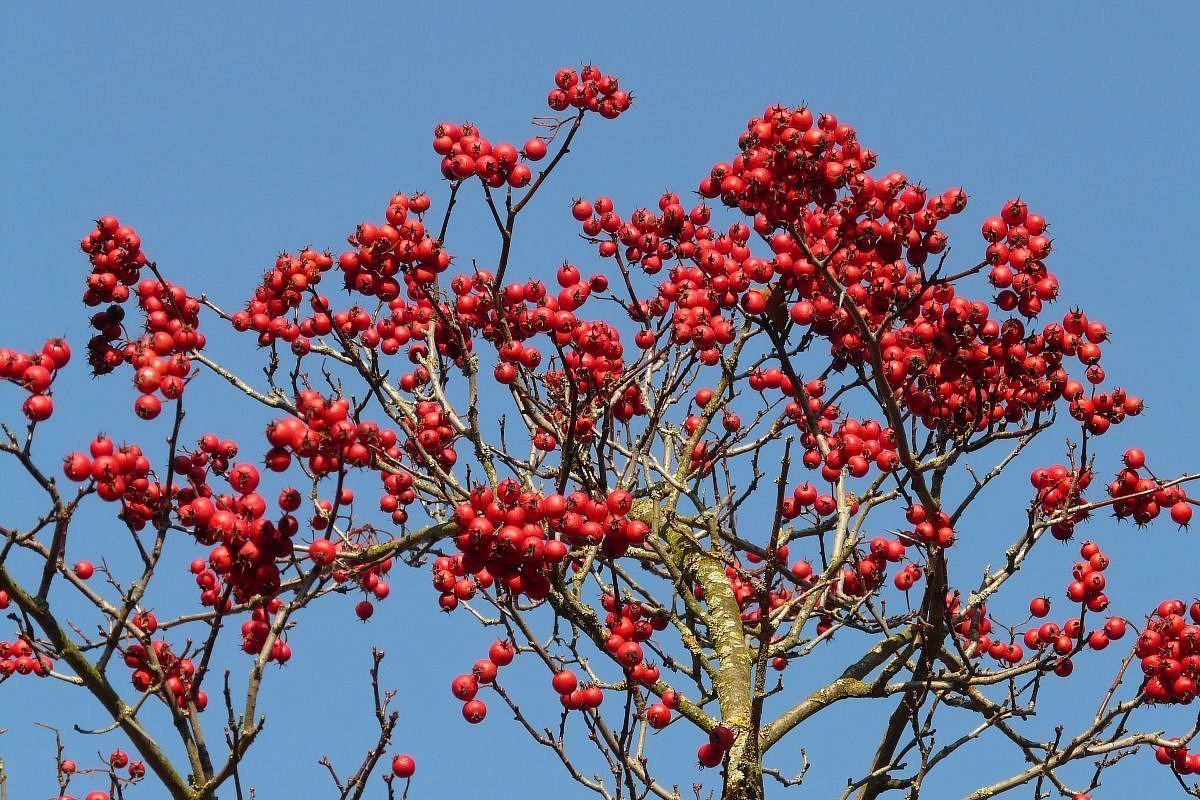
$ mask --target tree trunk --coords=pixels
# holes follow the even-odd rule
[[[753,735],[744,731],[738,733],[727,758],[722,800],[764,800],[765,796],[760,750],[751,739]]]

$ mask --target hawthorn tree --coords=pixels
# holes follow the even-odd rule
[[[1106,326],[1077,310],[1042,321],[1059,292],[1047,222],[1020,198],[1002,204],[952,264],[944,221],[967,210],[965,190],[930,191],[901,172],[879,173],[876,154],[835,116],[775,104],[746,124],[731,160],[709,169],[697,188],[718,210],[668,191],[647,207],[619,211],[608,197],[575,201],[569,212],[597,254],[595,271],[563,263],[554,288],[517,272],[510,257],[520,219],[586,124],[609,124],[632,104],[615,78],[591,66],[557,71],[539,133],[521,147],[489,139],[473,124],[440,123],[433,135],[449,197],[439,209],[421,192],[391,196],[379,221],[357,224],[343,253],[307,248],[279,255],[247,299],[214,296],[151,258],[136,231],[112,216],[101,217],[80,244],[90,266],[83,295],[95,333],[84,349],[93,373],[132,376],[135,414],[148,422],[140,444],[80,430],[78,453],[44,453],[36,437],[53,419],[55,376],[78,365],[66,340],[52,339],[35,351],[0,349],[0,376],[24,390],[24,430],[10,417],[0,449],[43,503],[33,524],[0,528],[0,602],[12,631],[0,648],[0,683],[59,680],[111,720],[91,733],[121,740],[109,757],[77,763],[58,746],[57,793],[106,800],[152,781],[151,797],[252,797],[238,766],[269,746],[260,689],[293,654],[287,640],[300,611],[336,594],[357,595],[356,617],[387,616],[390,580],[433,580],[430,601],[498,633],[484,656],[450,683],[467,723],[512,724],[550,751],[577,783],[606,799],[690,796],[663,778],[653,733],[672,725],[691,731],[700,768],[719,770],[722,798],[749,800],[803,782],[808,761],[777,747],[835,706],[873,700],[885,710],[840,798],[918,797],[933,771],[963,754],[1010,752],[1019,766],[1007,779],[959,788],[971,800],[1031,787],[1035,797],[1089,798],[1110,765],[1146,750],[1194,797],[1200,757],[1187,749],[1198,728],[1164,731],[1151,709],[1192,702],[1200,679],[1200,604],[1171,599],[1108,617],[1104,552],[1088,540],[1061,573],[1065,597],[1032,597],[1027,613],[1000,620],[987,608],[1042,540],[1072,540],[1095,511],[1146,525],[1164,513],[1185,526],[1192,514],[1186,476],[1156,476],[1142,451],[1129,448],[1122,464],[1096,464],[1091,441],[1143,410],[1142,400],[1110,384],[1100,361]],[[1011,499],[1020,521],[985,571],[950,569],[972,505],[1055,422],[1070,438],[1061,464],[1032,464],[1030,493]],[[324,762],[338,798],[407,795],[417,763],[391,749],[396,720],[375,651],[370,672],[379,735],[350,774]],[[1098,709],[1049,727],[1036,714],[1037,695],[1110,646],[1122,652]],[[206,372],[267,423],[261,437],[239,442],[188,425],[192,378]],[[106,503],[133,556],[66,563],[80,507]],[[495,253],[453,256],[452,212],[465,201],[482,203],[496,230]],[[262,374],[237,375],[208,347],[203,330],[229,324],[262,353]],[[505,686],[506,669],[542,671],[562,710],[537,720]],[[196,585],[193,607],[164,616],[148,600],[188,563]],[[263,476],[286,487],[266,497]],[[1116,476],[1097,492],[1096,471]]]

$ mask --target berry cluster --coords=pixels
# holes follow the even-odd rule
[[[67,342],[61,338],[55,338],[46,342],[40,351],[25,353],[5,348],[0,349],[0,378],[17,384],[30,393],[22,404],[22,411],[32,423],[47,420],[53,413],[53,401],[50,394],[52,384],[58,373],[70,361],[71,351]]]
[[[1118,424],[1128,416],[1138,416],[1144,409],[1144,403],[1140,398],[1130,395],[1124,390],[1118,387],[1111,392],[1100,392],[1088,395],[1079,382],[1071,380],[1066,383],[1062,396],[1069,401],[1068,410],[1072,417],[1084,423],[1090,434],[1097,435],[1103,434],[1114,424]],[[1089,381],[1095,383],[1103,381],[1104,375],[1103,369],[1097,364],[1091,364],[1085,373]]]
[[[1061,626],[1049,621],[1027,629],[1022,638],[1027,647],[1038,650],[1050,649],[1060,658],[1055,664],[1055,671],[1060,675],[1069,674],[1073,667],[1069,656],[1085,646],[1093,650],[1103,650],[1113,641],[1123,638],[1128,626],[1123,618],[1109,617],[1103,626],[1088,633],[1081,616],[1066,620]],[[1103,594],[1105,580],[1102,573],[1108,568],[1110,561],[1094,542],[1088,541],[1081,546],[1080,553],[1082,560],[1073,565],[1071,582],[1066,593],[1072,602],[1084,604],[1087,611],[1103,611],[1107,606],[1108,599]],[[1049,615],[1052,605],[1047,597],[1036,597],[1029,604],[1031,618],[1042,619]]]
[[[393,560],[388,558],[378,562],[362,564],[356,567],[340,566],[333,569],[332,578],[339,584],[356,583],[360,590],[380,601],[386,599],[390,594],[390,584],[385,580],[393,565]],[[339,544],[327,539],[317,539],[309,547],[309,554],[313,561],[321,566],[327,566],[335,561],[340,550]],[[356,604],[355,612],[359,619],[365,621],[374,614],[374,606],[370,599],[363,599]],[[364,544],[374,543],[374,537],[361,531],[351,530],[351,535],[356,537]],[[348,501],[346,497],[342,497],[343,505]]]
[[[471,673],[457,676],[451,683],[451,693],[458,699],[463,701],[462,715],[470,724],[478,724],[486,717],[487,707],[483,701],[476,698],[480,685],[493,683],[497,676],[499,668],[509,665],[517,652],[509,640],[498,640],[490,646],[488,658],[477,661],[474,665]]]
[[[1072,312],[1063,324],[1028,332],[1020,320],[994,321],[987,304],[957,296],[953,285],[927,281],[924,265],[931,254],[943,253],[948,242],[938,223],[966,208],[966,194],[956,189],[933,195],[898,172],[874,179],[875,154],[859,145],[854,129],[825,114],[815,119],[810,111],[773,106],[749,123],[733,163],[718,164],[701,184],[701,192],[753,216],[753,228],[737,222],[721,235],[711,227],[708,208],[685,210],[673,192],[660,197],[658,214],[641,207],[624,222],[607,198],[575,202],[572,212],[605,256],[615,256],[622,244],[626,260],[655,275],[669,258],[679,260],[652,300],[632,309],[636,320],[670,316],[674,342],[696,345],[705,363],[717,363],[720,345],[732,341],[735,310],[761,317],[785,335],[789,322],[829,341],[836,367],[868,360],[863,328],[876,329],[885,379],[926,427],[962,432],[1002,421],[1017,422],[1065,397],[1097,434],[1141,405],[1118,390],[1090,398],[1063,368],[1064,355],[1078,355],[1092,384],[1104,380],[1095,339],[1108,335],[1104,327]],[[1001,311],[1017,309],[1030,318],[1058,294],[1058,282],[1043,263],[1050,251],[1045,221],[1019,199],[1010,201],[983,227],[989,250],[977,270],[991,266],[992,283],[1004,286],[996,302]],[[748,243],[752,232],[767,240],[775,256],[769,261],[752,256]],[[648,327],[639,334],[639,346],[652,347],[656,337]]]
[[[99,435],[89,445],[90,455],[75,451],[64,459],[63,468],[65,476],[75,482],[94,481],[97,495],[106,502],[121,502],[121,518],[136,530],[140,530],[160,513],[166,501],[166,489],[159,483],[151,478],[151,463],[137,444],[123,444],[118,447],[110,437]]]
[[[1131,518],[1140,526],[1147,524],[1158,517],[1162,509],[1167,508],[1173,521],[1182,526],[1186,526],[1191,522],[1193,501],[1179,485],[1164,486],[1146,466],[1146,454],[1138,448],[1129,448],[1124,455],[1125,467],[1108,486],[1108,494],[1113,500],[1112,506],[1114,515],[1120,519]]]
[[[996,305],[1003,311],[1017,310],[1026,317],[1035,317],[1040,313],[1043,303],[1056,299],[1059,291],[1058,279],[1045,268],[1044,259],[1050,254],[1052,247],[1051,239],[1045,235],[1047,223],[1041,215],[1030,213],[1026,202],[1018,197],[1003,203],[1000,215],[986,218],[980,231],[988,246],[985,252],[985,261],[992,266],[989,275],[990,284],[1001,290],[996,299]]]
[[[177,474],[187,477],[189,483],[176,491],[176,513],[181,524],[189,528],[198,542],[211,547],[207,561],[199,559],[192,562],[190,568],[201,591],[200,600],[203,605],[225,610],[230,606],[229,594],[238,603],[248,602],[256,597],[272,597],[279,589],[280,572],[275,560],[289,557],[293,551],[292,538],[298,531],[299,523],[290,513],[299,508],[301,497],[295,489],[282,491],[278,503],[283,512],[276,523],[266,517],[267,501],[257,491],[261,478],[256,467],[247,463],[230,464],[239,451],[236,443],[206,433],[195,451],[177,454],[174,466]],[[223,477],[235,492],[216,494],[209,482],[211,476]]]
[[[506,184],[513,188],[522,188],[528,185],[532,178],[532,173],[528,166],[520,161],[521,156],[531,157],[528,149],[523,153],[510,143],[502,142],[494,145],[480,133],[477,127],[470,123],[464,123],[460,126],[449,122],[444,122],[435,127],[433,146],[435,152],[443,157],[441,164],[442,176],[449,180],[460,181],[475,175],[490,188],[500,188]],[[531,153],[539,158],[546,152],[535,144]]]
[[[868,594],[881,585],[886,577],[886,568],[889,563],[899,563],[905,558],[906,548],[902,541],[882,536],[875,536],[870,543],[868,552],[860,556],[856,562],[844,568],[840,585],[835,595],[858,597]],[[915,578],[921,575],[920,568],[915,565],[910,565],[906,569],[898,573],[894,581],[898,588],[905,589],[911,588]]]
[[[756,625],[761,621],[762,613],[760,599],[764,590],[763,573],[768,569],[781,569],[788,556],[788,548],[785,546],[778,549],[773,556],[768,552],[767,566],[754,569],[748,569],[740,564],[726,565],[725,572],[735,599],[741,610],[740,616],[747,626]],[[776,609],[792,598],[792,593],[790,589],[782,587],[768,591],[768,603],[770,611]],[[764,561],[757,553],[745,552],[745,559],[752,564],[760,564]],[[704,594],[703,588],[697,585],[694,593],[698,598],[703,598]]]
[[[604,501],[595,501],[579,491],[568,497],[523,491],[515,480],[505,479],[498,484],[496,493],[482,485],[472,490],[469,501],[457,504],[452,518],[459,529],[454,541],[461,554],[435,562],[434,585],[442,594],[441,605],[448,610],[455,608],[459,600],[473,596],[475,584],[488,587],[497,580],[514,596],[524,595],[536,601],[544,599],[551,588],[547,572],[566,559],[569,547],[601,544],[607,554],[620,556],[630,547],[643,543],[650,529],[644,522],[626,517],[632,506],[632,496],[624,490],[613,490]]]
[[[1166,600],[1159,604],[1149,619],[1134,648],[1146,680],[1142,689],[1149,701],[1167,704],[1189,704],[1197,695],[1200,678],[1200,602],[1193,603],[1188,609],[1181,600]]]
[[[620,88],[617,78],[612,75],[606,75],[593,65],[586,65],[578,72],[571,68],[560,68],[555,75],[555,88],[550,91],[546,101],[553,111],[562,111],[570,107],[595,112],[607,119],[614,119],[629,109],[632,103],[632,96]]]
[[[423,401],[417,404],[415,422],[405,418],[403,425],[407,430],[408,438],[404,445],[404,450],[415,463],[423,463],[428,459],[438,464],[442,469],[450,470],[457,461],[457,454],[452,445],[458,435],[451,425],[449,416],[437,402]]]
[[[918,503],[913,503],[906,513],[906,520],[914,526],[911,536],[913,540],[927,545],[945,548],[952,546],[956,540],[956,534],[951,524],[950,516],[940,509],[931,514],[924,506]]]
[[[234,328],[240,331],[253,330],[259,334],[259,344],[266,346],[279,339],[296,347],[303,334],[307,337],[325,335],[332,331],[332,319],[318,308],[328,308],[328,301],[320,296],[312,299],[314,315],[298,322],[289,319],[288,314],[299,309],[305,294],[319,283],[324,272],[332,268],[333,260],[329,253],[319,253],[310,249],[304,249],[294,256],[287,252],[279,254],[273,268],[267,271],[245,310],[234,313],[231,318]],[[307,352],[306,344],[300,343],[301,353]]]
[[[17,639],[11,642],[0,640],[0,677],[6,677],[13,674],[24,675],[32,674],[38,677],[47,677],[53,669],[54,665],[52,660],[44,656],[37,654],[31,645],[23,639]]]
[[[1155,750],[1155,758],[1161,764],[1171,767],[1181,775],[1195,775],[1200,774],[1200,753],[1189,753],[1187,745],[1180,744],[1173,747],[1158,746]]]
[[[654,633],[665,630],[668,624],[667,615],[626,599],[619,602],[611,595],[604,595],[600,606],[607,612],[604,623],[608,636],[604,644],[610,655],[622,668],[631,682],[647,686],[657,683],[660,674],[657,666],[644,660],[643,643],[649,641]]]
[[[177,399],[182,396],[191,367],[187,352],[204,348],[205,337],[194,329],[198,321],[199,302],[193,298],[188,297],[181,287],[173,286],[166,289],[156,281],[142,281],[139,285],[139,298],[147,312],[147,326],[152,332],[147,336],[126,345],[121,353],[122,359],[134,368],[134,386],[140,393],[134,405],[135,415],[148,420],[157,417],[161,410],[162,403],[157,394],[168,400]],[[179,314],[185,315],[188,322],[180,322]],[[177,328],[173,334],[168,332],[171,327]],[[171,297],[165,304],[162,297]],[[164,325],[168,330],[156,329]]]
[[[124,362],[132,363],[138,373],[134,383],[142,394],[135,408],[139,416],[148,419],[157,416],[161,402],[153,394],[159,391],[169,399],[180,396],[189,366],[183,354],[205,347],[205,336],[198,332],[200,302],[181,287],[153,279],[139,280],[141,268],[147,265],[140,238],[131,228],[121,226],[115,217],[105,216],[98,221],[97,228],[82,239],[81,246],[93,266],[83,298],[86,305],[94,307],[104,303],[112,303],[108,308],[93,315],[89,324],[98,333],[88,342],[88,360],[95,374],[107,374]],[[123,344],[125,312],[121,305],[130,298],[130,287],[136,285],[139,305],[145,316],[145,336]],[[159,381],[150,381],[149,368],[159,372]],[[169,366],[162,360],[179,355]]]
[[[425,287],[433,283],[439,274],[449,267],[452,258],[429,233],[421,218],[430,205],[427,195],[419,194],[411,196],[399,192],[390,199],[385,215],[387,221],[379,225],[369,222],[362,222],[347,240],[353,249],[342,253],[336,264],[343,273],[346,289],[389,302],[399,297],[400,285],[395,276],[401,273],[411,287]]]
[[[975,656],[987,655],[1000,662],[1015,663],[1024,659],[1024,650],[1018,645],[990,638],[994,627],[985,604],[981,604],[963,609],[960,596],[956,591],[947,592],[946,602],[946,613],[952,621],[953,629],[960,639],[961,646],[968,655]]]
[[[356,423],[350,416],[350,401],[345,398],[326,398],[314,390],[301,390],[295,407],[300,417],[286,417],[270,422],[266,429],[266,439],[271,446],[266,455],[266,464],[271,471],[284,472],[290,466],[293,453],[306,461],[307,468],[316,476],[324,476],[338,471],[345,465],[364,467],[371,465],[375,457],[381,454],[391,461],[399,461],[400,455],[395,432],[371,422]]]
[[[207,708],[208,696],[194,684],[195,666],[191,659],[177,657],[165,640],[154,640],[149,651],[142,644],[134,643],[124,650],[124,663],[132,669],[131,683],[137,691],[142,692],[158,689],[167,692],[179,708],[186,710],[192,703],[199,712]]]
[[[1030,480],[1036,492],[1034,501],[1041,513],[1048,516],[1052,516],[1066,509],[1073,508],[1086,502],[1081,494],[1089,487],[1094,473],[1088,469],[1071,468],[1060,463],[1050,467],[1034,469],[1030,474]],[[1062,540],[1071,539],[1076,525],[1087,517],[1087,511],[1078,511],[1071,514],[1069,518],[1055,523],[1051,528],[1052,536]]]
[[[1076,562],[1072,568],[1072,580],[1066,591],[1066,595],[1071,602],[1083,604],[1087,610],[1098,613],[1107,610],[1110,600],[1104,592],[1106,580],[1103,574],[1110,564],[1108,556],[1101,551],[1095,543],[1090,541],[1084,543],[1080,551],[1083,560]]]
[[[701,767],[710,768],[720,765],[724,759],[725,755],[732,747],[734,743],[734,733],[727,727],[719,724],[710,732],[708,740],[700,745],[697,752],[697,758]]]
[[[659,731],[669,725],[672,720],[671,711],[679,708],[679,695],[673,690],[668,689],[662,693],[660,702],[653,703],[646,708],[645,717],[649,726]]]
[[[121,225],[116,217],[109,215],[97,219],[97,227],[81,239],[80,247],[87,254],[92,267],[83,296],[84,303],[92,307],[105,303],[124,303],[129,297],[129,287],[138,281],[141,268],[147,264],[147,259],[141,248],[141,238],[131,227]]]
[[[256,655],[262,651],[270,634],[271,626],[270,614],[277,613],[282,604],[277,597],[267,603],[252,610],[251,617],[241,625],[242,649],[246,654]],[[291,659],[292,652],[290,646],[284,638],[280,637],[275,639],[266,659],[282,665]]]
[[[802,462],[811,468],[820,467],[822,479],[828,482],[835,482],[844,468],[852,478],[866,477],[872,465],[883,472],[893,472],[899,465],[898,446],[894,431],[890,428],[881,427],[875,420],[866,420],[861,423],[851,417],[843,417],[837,430],[825,437],[830,450],[822,457],[817,447],[816,435],[806,432],[801,440],[806,449]]]
[[[580,686],[577,676],[571,670],[565,669],[557,672],[553,675],[551,683],[553,690],[558,694],[562,707],[568,710],[593,710],[602,705],[604,696],[601,688],[593,684]]]
[[[62,759],[57,766],[65,786],[75,775],[98,773],[105,776],[116,785],[123,782],[134,783],[142,779],[146,773],[146,764],[138,760],[131,760],[125,750],[117,749],[110,754],[104,768],[81,770],[76,762],[71,758]],[[84,800],[111,800],[110,793],[96,789],[84,796]],[[54,800],[76,800],[73,796],[62,794]],[[127,769],[128,778],[124,778],[118,775],[116,770]]]

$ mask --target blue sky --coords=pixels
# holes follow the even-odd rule
[[[853,123],[887,168],[898,168],[936,189],[963,185],[972,196],[961,242],[973,253],[976,223],[1016,193],[1051,221],[1065,300],[1106,321],[1115,335],[1104,356],[1110,377],[1147,398],[1149,413],[1109,434],[1100,451],[1110,459],[1131,443],[1145,447],[1157,472],[1171,474],[1195,465],[1191,413],[1198,409],[1192,351],[1196,315],[1192,231],[1197,210],[1195,13],[1190,7],[1021,3],[1003,5],[594,3],[582,8],[547,6],[203,3],[8,7],[0,32],[0,234],[6,250],[0,273],[8,304],[0,318],[0,346],[28,347],[65,333],[82,353],[87,319],[78,301],[86,266],[76,244],[95,216],[111,212],[138,228],[149,252],[175,280],[236,307],[277,252],[309,244],[335,248],[360,220],[377,218],[396,189],[442,191],[429,132],[441,120],[474,120],[497,138],[525,141],[557,67],[590,61],[618,75],[636,95],[635,109],[614,123],[590,125],[534,209],[514,252],[514,269],[545,276],[565,258],[598,267],[566,212],[571,197],[610,194],[623,209],[651,202],[666,188],[690,192],[714,161],[727,159],[745,120],[772,102],[806,103]],[[518,769],[522,793],[573,789],[551,756],[521,738],[499,712],[481,728],[465,727],[447,690],[449,680],[483,654],[492,637],[462,619],[441,619],[423,573],[401,580],[371,626],[349,625],[351,601],[305,619],[293,643],[297,662],[274,680],[266,701],[272,720],[248,770],[263,799],[306,793],[324,777],[314,762],[325,752],[347,765],[371,735],[365,676],[371,640],[383,643],[402,716],[395,746],[419,759],[417,797],[445,797],[450,791],[516,797],[505,774]],[[1163,523],[1143,532],[1100,518],[1088,530],[1113,556],[1118,610],[1135,617],[1167,594],[1190,598],[1195,589],[1192,536]],[[33,719],[102,723],[89,698],[27,681],[0,688],[0,746],[16,797],[49,796],[52,747]],[[40,446],[47,463],[84,444],[98,428],[151,442],[165,430],[132,419],[124,380],[90,381],[79,358],[62,380],[59,411]],[[971,533],[984,544],[1010,540],[1036,453],[987,499]],[[813,784],[830,788],[863,764],[841,760],[827,735],[802,734],[777,755],[791,770],[801,745],[814,757]],[[242,414],[234,396],[211,384],[213,398],[188,421],[235,437],[258,435],[264,418]],[[454,222],[451,247],[460,260],[494,253],[493,233],[477,205]],[[1062,586],[1073,553],[1051,550],[1033,561],[1014,595]],[[1148,768],[1116,770],[1097,798],[1125,796],[1135,784],[1167,787],[1166,774]],[[691,782],[692,736],[665,736],[661,757],[680,759],[679,780]],[[249,343],[217,332],[212,339],[228,362],[252,369]],[[1045,709],[1091,708],[1094,698],[1083,681]],[[968,789],[978,767],[969,761],[949,766],[948,787]],[[13,420],[21,394],[0,386],[0,418]],[[511,678],[527,696],[544,693],[542,672]],[[1060,456],[1063,430],[1046,436],[1045,464]],[[872,716],[849,708],[829,716],[840,727]],[[5,507],[29,515],[23,493],[4,491]],[[78,740],[78,756],[116,744]],[[996,557],[981,544],[964,549],[964,558]],[[79,556],[96,557],[101,542],[78,542]]]

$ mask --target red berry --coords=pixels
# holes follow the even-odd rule
[[[479,685],[478,679],[472,674],[463,674],[458,676],[452,681],[451,690],[455,697],[463,701],[469,701],[475,698],[478,691]]]
[[[552,683],[554,690],[561,695],[569,694],[575,690],[578,686],[578,681],[574,673],[569,670],[563,670],[558,672],[553,676]]]
[[[392,771],[395,776],[406,779],[411,777],[415,772],[416,766],[415,761],[408,753],[395,756],[392,762]]]
[[[511,663],[515,654],[515,650],[511,642],[504,640],[498,640],[489,648],[489,659],[498,667],[506,666]]]
[[[667,706],[661,703],[656,703],[649,706],[646,711],[646,718],[648,723],[652,728],[661,729],[665,727],[671,721],[671,711]]]
[[[485,703],[477,699],[473,699],[464,704],[462,711],[463,716],[465,720],[472,724],[476,724],[482,721],[486,716],[487,712],[487,708]]]

